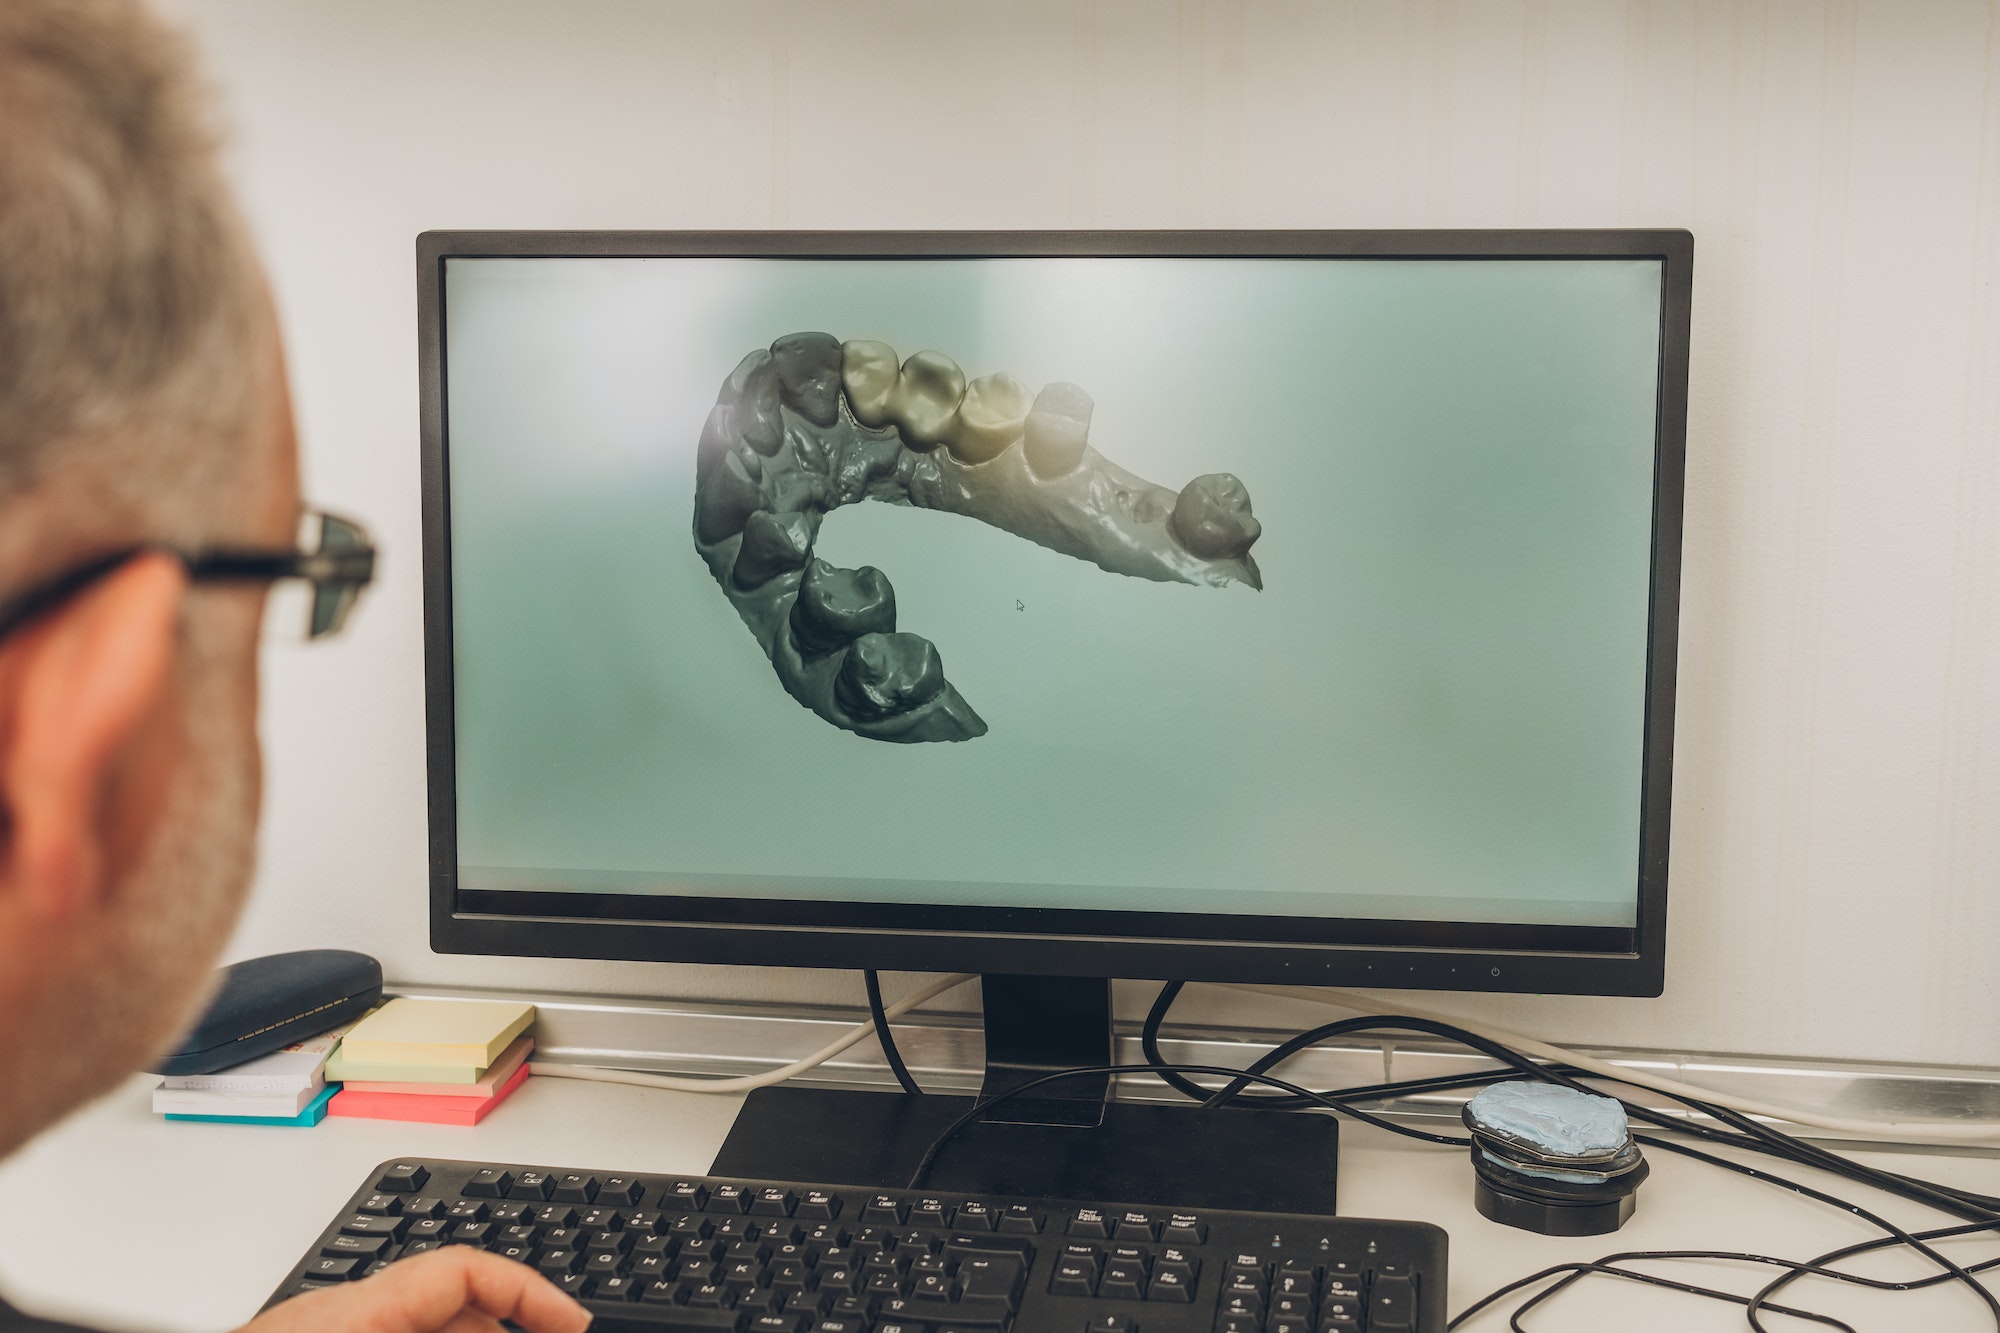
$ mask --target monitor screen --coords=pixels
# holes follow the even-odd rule
[[[1251,942],[1633,950],[1641,909],[1650,743],[1660,695],[1656,552],[1667,357],[1667,257],[1627,253],[1298,254],[968,253],[676,253],[671,236],[576,254],[545,245],[451,246],[437,259],[439,507],[432,573],[445,596],[446,692],[452,894],[483,912],[739,924],[877,926]]]

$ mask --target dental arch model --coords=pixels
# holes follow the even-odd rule
[[[897,629],[893,588],[877,568],[839,569],[812,556],[819,525],[831,509],[866,499],[963,514],[1114,573],[1160,581],[1262,587],[1250,550],[1261,530],[1241,481],[1226,472],[1197,477],[1177,493],[1126,472],[1087,445],[1093,400],[1075,384],[1052,383],[1033,396],[1010,375],[995,374],[971,381],[941,352],[921,351],[901,362],[884,342],[838,341],[825,333],[794,333],[746,356],[726,381],[699,439],[693,528],[696,547],[794,699],[830,723],[869,739],[904,742],[963,741],[986,733],[986,724],[946,680],[934,645]]]

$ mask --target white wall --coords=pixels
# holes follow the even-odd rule
[[[1554,1037],[1662,1047],[2000,1063],[2000,175],[2000,12],[1993,3],[1542,3],[767,3],[479,0],[170,0],[191,22],[230,107],[233,167],[272,269],[291,345],[312,496],[367,517],[387,544],[383,582],[345,642],[275,663],[268,679],[269,820],[261,882],[237,955],[333,943],[375,952],[395,978],[672,994],[853,999],[859,988],[842,975],[434,957],[426,945],[413,235],[424,228],[1687,226],[1697,239],[1669,991],[1663,1000],[1476,998],[1453,1003]],[[1293,1011],[1195,993],[1186,1013],[1281,1019]]]

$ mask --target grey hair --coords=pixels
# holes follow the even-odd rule
[[[218,169],[207,101],[181,39],[134,0],[5,0],[0,3],[0,516],[31,488],[94,511],[90,527],[138,528],[143,536],[198,540],[266,405],[260,358],[271,355],[259,272]]]

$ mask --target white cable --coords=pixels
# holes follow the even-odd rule
[[[713,1078],[684,1077],[543,1061],[531,1062],[532,1076],[567,1078],[691,1092],[721,1094],[745,1092],[780,1083],[822,1064],[876,1033],[872,1020],[859,1024],[819,1050],[789,1064],[760,1074]],[[960,973],[946,977],[884,1007],[887,1018],[897,1017],[945,992],[974,979],[973,975]]]
[[[1400,998],[1385,1000],[1337,990],[1220,983],[1227,989],[1291,999],[1306,999],[1363,1014],[1390,1012],[1452,1024],[1536,1059],[1565,1064],[1592,1074],[1678,1096],[1686,1096],[1748,1114],[1782,1120],[1797,1125],[1888,1140],[1993,1142],[2000,1139],[2000,1123],[1967,1123],[1963,1121],[1882,1121],[1836,1117],[1730,1095],[1596,1059],[1522,1035],[1409,1004]]]

